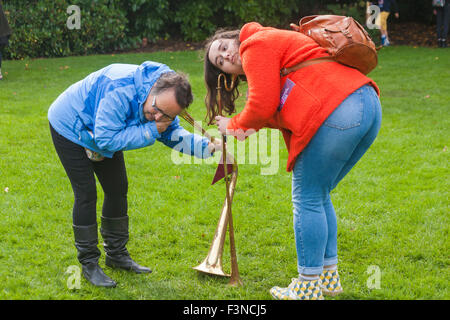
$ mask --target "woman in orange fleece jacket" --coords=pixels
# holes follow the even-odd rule
[[[206,102],[210,123],[215,120],[220,132],[242,139],[250,132],[254,132],[264,127],[277,128],[282,132],[289,153],[287,171],[293,171],[292,186],[292,196],[294,219],[294,228],[299,276],[286,288],[274,287],[269,291],[275,299],[323,299],[322,293],[332,295],[342,292],[337,267],[337,228],[336,215],[330,197],[330,192],[364,154],[376,138],[381,124],[381,109],[378,86],[370,79],[355,69],[333,62],[324,62],[303,68],[284,77],[280,77],[280,70],[285,67],[291,67],[309,59],[328,56],[327,52],[312,39],[298,32],[262,26],[254,21],[245,25],[238,31],[219,31],[211,38],[206,47],[205,66],[205,80],[207,87]],[[248,84],[247,100],[244,109],[232,118],[218,116],[211,118],[218,111],[217,92],[217,79],[220,72],[225,75],[228,83],[235,79],[232,92],[221,89],[223,108],[229,115],[236,111],[234,101],[239,96],[237,84],[244,79]]]

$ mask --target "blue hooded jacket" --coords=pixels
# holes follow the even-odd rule
[[[173,71],[166,65],[150,61],[146,61],[140,65],[124,64],[112,64],[89,75],[66,89],[51,105],[48,112],[48,118],[50,123],[55,130],[70,141],[96,152],[110,159],[116,151],[137,149],[151,145],[157,140],[178,151],[201,158],[206,158],[212,155],[207,148],[209,140],[196,134],[191,133],[180,126],[178,115],[164,132],[160,134],[154,121],[148,121],[143,115],[143,107],[152,87],[162,74]]]

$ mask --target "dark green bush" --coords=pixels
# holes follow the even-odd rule
[[[125,15],[113,1],[103,0],[55,0],[23,1],[17,0],[4,3],[4,8],[13,33],[10,39],[10,44],[6,51],[6,56],[15,59],[27,57],[41,57],[77,55],[105,52],[120,49],[130,46],[130,42],[126,35],[126,25],[127,21]],[[71,5],[79,5],[81,12],[81,28],[70,30],[67,26],[67,21],[70,15],[66,9]]]
[[[179,24],[181,33],[184,39],[188,40],[199,41],[203,40],[212,34],[217,27],[217,19],[220,12],[220,3],[218,0],[214,6],[211,5],[211,1],[207,0],[189,0],[182,3],[175,14],[174,21]]]
[[[127,19],[127,36],[134,37],[138,39],[146,38],[150,41],[154,41],[169,38],[170,30],[169,26],[171,25],[173,18],[173,13],[171,13],[170,2],[172,1],[166,0],[116,0]]]
[[[249,0],[245,1],[237,0],[218,1],[204,0],[186,0],[181,4],[175,14],[175,22],[179,23],[180,32],[185,40],[200,41],[213,34],[216,29],[220,27],[235,27],[237,28],[250,21],[257,21],[264,25],[279,26],[285,27],[289,25],[291,16],[296,16],[297,12],[297,8],[295,0]]]
[[[280,27],[289,25],[291,16],[297,16],[297,6],[294,0],[280,0],[276,1],[270,0],[250,0],[246,1],[236,0],[230,0],[225,3],[224,9],[226,25],[232,25],[241,24],[250,21],[258,21],[260,24]]]

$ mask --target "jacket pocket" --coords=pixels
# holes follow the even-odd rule
[[[362,94],[360,88],[344,100],[331,114],[325,121],[323,125],[333,128],[344,130],[360,126],[363,116],[363,99]]]

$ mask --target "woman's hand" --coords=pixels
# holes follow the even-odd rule
[[[220,133],[223,135],[225,135],[227,134],[226,131],[228,123],[231,119],[231,118],[224,117],[220,116],[216,116],[215,118],[216,124]]]

